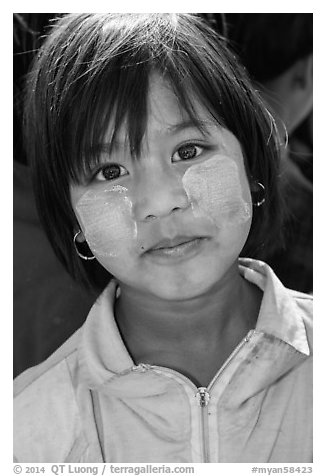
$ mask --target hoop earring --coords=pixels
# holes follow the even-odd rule
[[[256,192],[252,192],[252,193],[256,193],[260,195],[257,200],[256,202],[253,202],[253,206],[258,207],[265,203],[265,188],[263,184],[257,181],[255,181],[254,184],[260,187],[260,190]]]
[[[77,237],[80,235],[81,231],[80,229],[74,236],[73,239],[73,241],[76,252],[81,259],[86,260],[86,261],[95,259],[95,257],[94,255],[90,256],[82,255],[78,249],[76,241]]]

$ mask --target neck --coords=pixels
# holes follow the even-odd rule
[[[173,353],[177,347],[179,353],[188,352],[192,349],[196,352],[211,350],[215,352],[217,346],[235,345],[255,324],[258,314],[260,300],[258,296],[258,289],[243,279],[239,274],[237,265],[233,271],[221,282],[204,294],[187,300],[173,301],[167,301],[154,296],[150,296],[121,284],[121,294],[115,309],[116,318],[122,335],[129,350],[135,361],[157,360],[153,363],[159,364],[160,355]]]

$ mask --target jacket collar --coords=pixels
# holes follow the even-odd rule
[[[302,311],[293,297],[292,292],[284,287],[268,265],[261,261],[245,258],[241,258],[239,262],[240,273],[249,281],[258,286],[264,293],[260,311],[256,325],[256,330],[275,337],[285,342],[298,351],[306,355],[310,355],[309,347]]]
[[[115,281],[111,281],[93,306],[82,329],[81,338],[78,351],[78,356],[82,378],[85,384],[90,388],[96,388],[110,382],[116,377],[135,374],[132,370],[141,370],[140,366],[135,365],[125,346],[116,323],[113,312],[116,296],[119,291]],[[310,353],[302,312],[289,290],[284,287],[266,263],[255,260],[241,258],[239,262],[239,269],[244,278],[258,286],[264,293],[255,331],[269,337],[275,338],[278,343],[282,342],[288,344],[295,353],[300,352],[300,361]],[[296,365],[291,355],[291,366]],[[139,372],[133,376],[139,379]],[[123,381],[119,380],[120,386]]]

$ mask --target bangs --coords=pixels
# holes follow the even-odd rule
[[[74,183],[79,183],[90,174],[92,168],[99,162],[101,147],[105,142],[106,149],[110,153],[122,126],[125,132],[125,140],[133,157],[138,158],[141,153],[143,139],[146,132],[148,115],[148,94],[153,73],[160,74],[175,95],[179,106],[189,120],[203,132],[204,127],[198,118],[195,105],[196,100],[204,106],[218,124],[227,127],[226,110],[228,115],[234,117],[228,105],[230,93],[227,82],[232,90],[235,86],[232,81],[235,77],[231,70],[226,67],[227,61],[218,54],[216,45],[212,40],[212,52],[207,47],[207,34],[202,39],[198,34],[198,28],[191,23],[186,15],[178,18],[178,23],[186,22],[188,29],[194,28],[193,38],[197,32],[196,42],[189,42],[189,35],[172,23],[170,19],[159,16],[159,28],[153,28],[153,15],[151,15],[151,24],[146,26],[143,21],[139,27],[146,32],[146,39],[140,30],[135,33],[138,25],[132,24],[132,35],[120,28],[119,32],[112,32],[107,26],[102,35],[101,44],[94,48],[93,58],[89,58],[89,44],[87,48],[88,57],[82,55],[77,62],[75,58],[68,75],[61,75],[69,78],[69,87],[59,87],[66,97],[59,96],[61,104],[66,104],[66,110],[60,110],[65,119],[60,121],[64,126],[57,138],[64,143],[61,169],[66,171],[70,180]],[[113,35],[120,35],[121,39],[113,55],[110,47]]]
[[[109,95],[107,88],[103,88],[97,96],[96,102],[92,101],[93,108],[84,101],[79,102],[87,111],[85,119],[80,118],[82,113],[79,107],[74,110],[72,116],[72,121],[78,124],[70,147],[75,153],[70,156],[71,169],[69,170],[71,182],[78,183],[82,182],[85,177],[89,177],[93,169],[100,163],[103,150],[110,155],[118,141],[123,141],[126,149],[130,150],[130,156],[137,160],[142,155],[143,142],[147,129],[148,121],[149,103],[148,98],[153,76],[156,72],[162,77],[170,91],[175,96],[175,100],[185,120],[189,121],[193,126],[198,128],[203,134],[208,133],[205,124],[198,115],[197,104],[204,102],[190,80],[187,88],[174,69],[159,71],[156,65],[152,65],[148,62],[131,69],[123,75],[123,79],[115,88],[112,81]],[[215,110],[211,114],[213,120],[222,126],[224,122]],[[122,130],[124,135],[120,135]]]
[[[257,158],[264,144],[257,146],[262,137],[266,146],[270,133],[270,118],[261,107],[241,65],[229,51],[224,40],[193,14],[72,14],[64,17],[58,22],[41,51],[31,76],[30,95],[25,104],[29,123],[25,128],[28,145],[30,132],[39,134],[41,143],[45,143],[43,155],[48,158],[53,182],[77,183],[90,174],[91,167],[99,161],[99,150],[110,132],[108,147],[110,151],[122,126],[126,132],[126,139],[132,156],[138,157],[146,130],[148,115],[148,97],[151,73],[158,73],[168,84],[175,95],[180,107],[194,124],[203,129],[196,116],[195,100],[199,102],[218,124],[230,130],[237,138],[243,147],[245,156]]]

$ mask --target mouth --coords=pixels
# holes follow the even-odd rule
[[[198,252],[203,244],[209,238],[198,236],[189,237],[183,236],[178,236],[172,239],[164,239],[159,242],[145,252],[146,255],[151,257],[160,261],[165,259],[176,261],[176,260],[190,257]]]

